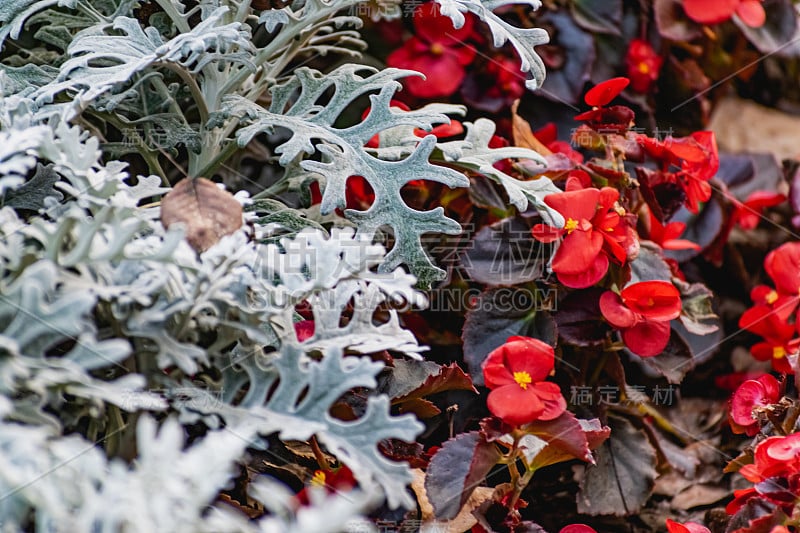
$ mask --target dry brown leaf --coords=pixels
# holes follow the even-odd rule
[[[800,117],[790,115],[777,110],[765,107],[748,100],[729,97],[718,102],[711,117],[709,128],[715,132],[720,150],[735,152],[765,152],[774,154],[778,160],[800,157]]]
[[[543,156],[551,155],[552,153],[549,149],[534,136],[530,123],[517,114],[519,100],[516,100],[513,104],[511,109],[512,113],[512,128],[513,142],[514,146],[518,147],[531,149],[537,152]]]
[[[714,486],[697,484],[688,488],[677,495],[672,499],[671,504],[672,508],[682,510],[686,510],[694,508],[713,504],[729,496],[731,491],[718,486]]]
[[[414,478],[410,486],[417,497],[423,525],[422,530],[441,531],[448,533],[459,533],[470,530],[478,522],[471,512],[494,495],[494,489],[487,487],[476,487],[455,518],[446,522],[435,522],[433,508],[428,499],[425,489],[425,473],[420,469],[412,469]]]
[[[228,192],[221,189],[213,182],[204,178],[183,178],[161,201],[161,222],[168,230],[173,224],[182,223],[186,226],[186,240],[197,252],[203,252],[218,242],[221,238],[234,232],[242,226],[243,211],[239,202]]]

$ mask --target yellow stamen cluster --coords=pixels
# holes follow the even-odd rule
[[[528,384],[532,383],[532,379],[529,373],[524,371],[519,372],[514,372],[513,377],[517,384],[523,389],[527,389]]]
[[[565,224],[564,229],[568,232],[566,233],[571,234],[578,226],[578,221],[574,219],[570,218],[568,218]]]
[[[321,470],[316,470],[310,482],[312,486],[323,487],[326,483],[326,473]]]
[[[772,290],[766,295],[765,299],[767,303],[771,305],[772,304],[777,300],[779,296],[777,292],[778,291]]]

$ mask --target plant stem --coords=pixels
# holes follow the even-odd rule
[[[321,469],[325,471],[331,471],[330,465],[321,449],[319,444],[315,435],[310,438],[309,443],[314,454],[316,460]]]

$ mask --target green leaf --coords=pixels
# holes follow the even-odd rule
[[[562,192],[552,182],[549,178],[543,177],[527,181],[519,180],[494,167],[494,163],[508,158],[529,159],[541,165],[546,165],[544,158],[532,149],[514,147],[490,148],[489,143],[497,128],[491,120],[481,118],[474,123],[465,123],[467,134],[463,141],[452,141],[438,144],[447,162],[479,173],[501,185],[507,194],[510,202],[520,212],[526,211],[531,203],[537,210],[546,224],[556,227],[563,227],[564,221],[563,216],[544,202],[544,197],[550,194]]]
[[[63,195],[52,187],[59,180],[59,176],[54,172],[52,164],[46,167],[39,164],[33,177],[23,185],[16,189],[9,191],[4,195],[0,195],[0,204],[12,207],[16,209],[22,209],[36,211],[44,207],[44,200],[48,197],[54,197],[56,201],[62,201]]]
[[[517,4],[523,4],[538,9],[541,5],[540,0],[522,0],[518,1],[498,0],[483,1],[475,0],[435,0],[441,7],[440,12],[444,15],[450,17],[457,29],[462,27],[465,21],[463,12],[470,12],[478,16],[482,21],[488,25],[493,37],[493,44],[497,49],[509,42],[520,56],[521,64],[521,71],[532,74],[532,79],[526,80],[526,85],[531,91],[541,87],[545,77],[545,67],[542,60],[535,51],[533,47],[550,42],[546,30],[538,28],[521,28],[513,26],[495,14],[493,10],[502,6]]]
[[[381,227],[389,227],[393,231],[394,245],[379,268],[379,272],[390,272],[404,263],[417,278],[420,287],[429,287],[433,282],[444,278],[445,272],[434,265],[419,240],[424,233],[459,234],[461,229],[458,223],[444,216],[442,207],[423,212],[408,207],[399,192],[409,181],[422,179],[439,182],[451,187],[466,187],[469,183],[465,176],[451,169],[431,164],[429,158],[436,145],[435,136],[423,138],[409,156],[399,161],[389,161],[377,158],[363,148],[374,135],[400,125],[429,129],[435,124],[450,121],[444,114],[428,111],[397,112],[390,109],[390,100],[400,85],[396,79],[411,73],[393,68],[378,72],[371,68],[357,65],[345,65],[326,75],[306,68],[297,69],[295,78],[272,89],[272,102],[269,111],[243,98],[232,96],[225,99],[225,113],[216,117],[234,116],[247,125],[236,132],[239,146],[244,147],[260,132],[270,132],[279,127],[291,130],[291,138],[276,148],[280,164],[287,167],[297,158],[319,154],[320,160],[304,159],[299,166],[305,171],[317,174],[325,182],[320,212],[327,214],[346,206],[345,189],[349,176],[363,176],[375,192],[375,201],[367,211],[346,210],[345,216],[356,223],[359,233],[372,238]],[[377,95],[370,95],[371,111],[361,124],[342,128],[333,124],[358,96],[379,90]],[[324,107],[316,102],[332,92]]]

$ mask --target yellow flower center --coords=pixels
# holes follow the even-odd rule
[[[527,389],[528,384],[532,383],[532,378],[528,372],[523,371],[521,372],[514,372],[513,376],[518,385],[523,389]]]
[[[778,359],[783,357],[787,354],[784,348],[780,346],[775,346],[773,349],[773,358]]]
[[[778,298],[778,294],[775,290],[771,290],[766,296],[765,299],[768,304],[773,304]]]
[[[312,486],[321,487],[326,484],[326,473],[321,470],[316,470],[310,482]]]
[[[568,218],[565,224],[564,229],[568,232],[566,233],[571,234],[578,226],[578,221],[574,219],[570,218]]]
[[[638,71],[643,74],[647,74],[650,72],[650,68],[646,62],[640,62],[638,66]]]
[[[441,55],[446,51],[441,43],[436,42],[431,44],[430,51],[433,55],[437,55],[437,56]]]

